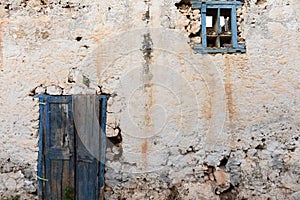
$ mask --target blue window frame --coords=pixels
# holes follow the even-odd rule
[[[236,9],[242,6],[242,3],[239,1],[208,1],[192,0],[192,7],[196,9],[200,9],[201,13],[201,37],[202,43],[194,46],[195,51],[199,53],[220,53],[225,52],[229,53],[240,52],[245,52],[245,46],[238,43],[237,24],[236,13]]]

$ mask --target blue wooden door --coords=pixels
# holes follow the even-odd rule
[[[63,199],[68,200],[72,199],[80,200],[89,199],[87,200],[101,199],[101,188],[103,188],[104,182],[105,141],[106,98],[102,96],[99,98],[92,95],[79,98],[74,105],[74,96],[58,96],[40,95],[40,123],[39,158],[38,174],[39,176],[39,199],[47,199],[56,200]]]

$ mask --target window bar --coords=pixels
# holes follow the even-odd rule
[[[236,6],[232,6],[231,13],[231,26],[232,38],[232,42],[233,48],[237,48],[238,46],[237,30],[237,26],[236,11]]]
[[[219,48],[220,48],[220,37],[221,31],[220,16],[220,8],[218,8],[217,13],[217,23],[218,27],[217,34],[217,42],[216,47]]]
[[[207,4],[203,3],[201,9],[201,18],[202,22],[201,25],[202,25],[201,29],[202,39],[201,37],[202,41],[202,46],[205,48],[207,48],[207,40],[206,25],[206,5]]]

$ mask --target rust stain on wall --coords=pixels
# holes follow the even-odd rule
[[[149,81],[145,81],[145,92],[144,94],[146,95],[145,110],[145,116],[144,137],[148,137],[149,133],[150,135],[152,130],[153,131],[152,127],[153,127],[152,113],[152,109],[154,102],[153,95],[154,91],[153,84],[152,85],[150,79],[146,79]],[[148,164],[148,157],[147,159],[148,151],[148,143],[147,138],[145,138],[142,144],[142,159],[144,167],[146,167]],[[151,75],[151,76],[153,75],[149,74],[147,75]]]
[[[207,101],[205,101],[202,105],[202,111],[205,117],[209,120],[211,119],[212,115],[212,105],[211,98],[208,98]]]
[[[141,146],[142,152],[142,161],[145,168],[148,164],[147,151],[148,153],[148,142],[147,138],[145,138]]]
[[[203,104],[202,109],[204,116],[207,117],[209,123],[208,126],[208,131],[209,131],[206,137],[206,144],[207,148],[214,146],[216,139],[216,133],[215,126],[211,124],[214,122],[212,121],[216,119],[219,106],[219,100],[221,99],[217,99],[216,96],[218,92],[217,82],[218,76],[217,78],[216,74],[212,73],[209,71],[207,71],[207,76],[205,80],[207,85],[208,85],[209,90],[208,91],[208,96],[207,100],[205,104]]]
[[[147,101],[145,107],[145,124],[147,130],[152,123],[151,112],[151,111],[153,104],[153,89],[152,85],[146,89]]]
[[[145,116],[144,137],[146,137],[150,134],[149,133],[151,134],[152,128],[152,123],[153,123],[151,115],[151,111],[153,104],[153,85],[149,83],[148,87],[145,87],[145,95],[147,95],[147,98],[145,104]],[[142,161],[145,168],[148,164],[148,157],[147,159],[148,151],[148,142],[147,138],[145,138],[141,146],[142,152]]]
[[[232,88],[232,83],[228,82],[226,82],[225,85],[226,100],[227,108],[228,110],[230,123],[232,124],[233,119],[234,115],[234,107],[233,103]]]
[[[226,104],[228,112],[229,122],[229,128],[232,133],[231,138],[231,146],[234,147],[235,145],[235,138],[233,128],[234,130],[234,119],[235,109],[233,93],[231,77],[230,58],[229,60],[228,56],[225,56],[225,71],[224,69],[225,77],[225,86]]]
[[[144,139],[144,142],[142,144],[142,152],[143,154],[147,154],[148,148],[148,143],[147,139]]]
[[[228,57],[226,55],[225,57],[225,85],[226,103],[227,107],[229,116],[230,126],[232,126],[232,124],[234,116],[235,111],[234,104],[232,87],[231,76],[230,62]]]
[[[144,90],[145,100],[145,107],[144,105],[145,117],[144,136],[145,138],[143,143],[142,144],[142,161],[145,168],[148,166],[148,143],[147,138],[151,133],[153,130],[153,123],[151,115],[152,109],[154,103],[153,96],[153,89],[152,78],[153,76],[151,72],[151,63],[153,55],[152,56],[153,50],[153,44],[152,37],[149,30],[147,33],[143,34],[144,41],[143,39],[142,45],[141,52],[142,50],[144,62],[142,70]]]

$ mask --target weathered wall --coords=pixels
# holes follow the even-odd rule
[[[191,47],[197,38],[190,42],[189,34],[195,32],[195,20],[191,21],[175,5],[173,1],[148,1],[123,0],[105,1],[79,0],[69,1],[47,0],[5,0],[0,2],[0,158],[0,200],[19,195],[24,199],[34,199],[36,194],[36,170],[38,131],[38,102],[32,96],[37,93],[60,94],[85,94],[106,93],[111,94],[108,110],[107,135],[112,136],[121,131],[122,141],[120,145],[110,147],[107,151],[107,162],[105,196],[110,199],[300,199],[299,133],[300,127],[299,92],[300,58],[298,54],[300,47],[299,0],[269,0],[247,1],[241,11],[240,24],[241,35],[245,40],[247,50],[246,54],[227,54],[205,55],[195,54]]]

